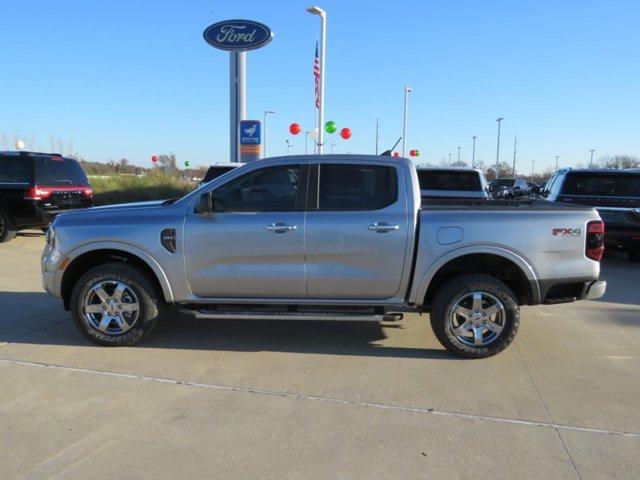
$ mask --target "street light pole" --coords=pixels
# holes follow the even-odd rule
[[[534,174],[534,172],[535,160],[532,160],[532,167],[531,180],[529,181],[533,182]]]
[[[375,155],[378,155],[379,147],[379,119],[380,118],[376,117],[376,128],[375,147]]]
[[[460,164],[460,160],[461,146],[458,146],[457,149],[457,161],[458,167]]]
[[[311,131],[305,131],[305,155],[308,154],[308,138]]]
[[[513,169],[512,167],[513,172],[513,176],[515,179],[516,165],[516,161],[517,143],[517,135],[515,135],[514,143],[513,160]]]
[[[472,139],[473,139],[472,158],[472,167],[475,168],[475,154],[476,142],[477,136],[473,136]]]
[[[501,123],[503,119],[503,117],[499,117],[496,121],[498,122],[497,144],[496,163],[495,174],[495,178],[499,178],[499,161],[500,143],[500,139]]]
[[[403,125],[402,148],[402,157],[406,157],[406,147],[407,125],[408,103],[408,94],[413,91],[411,87],[405,85],[404,90],[404,104]]]
[[[335,145],[336,147],[336,143],[334,142],[333,141],[330,145],[330,153],[333,154],[333,151]]]
[[[555,171],[558,171],[558,165],[559,155],[556,155],[555,158]]]
[[[449,153],[448,156],[448,165],[451,166],[451,155],[453,154]]]
[[[267,120],[267,115],[269,114],[273,114],[277,113],[273,110],[265,110],[264,113],[264,137],[263,141],[264,145],[264,153],[263,158],[267,158],[268,156],[268,140],[267,133],[268,135]]]
[[[290,155],[290,150],[293,146],[293,144],[287,139],[286,138],[287,150],[287,156]]]
[[[325,65],[326,43],[326,12],[318,6],[311,6],[306,9],[311,14],[320,16],[321,22],[319,64],[320,75],[319,76],[318,107],[317,122],[318,134],[316,142],[316,154],[322,154],[324,137],[324,103],[325,81]]]
[[[593,165],[593,158],[595,150],[596,149],[590,149],[591,156],[590,159],[590,169]]]

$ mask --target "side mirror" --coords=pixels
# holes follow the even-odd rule
[[[195,213],[200,214],[212,213],[214,209],[213,208],[212,196],[210,192],[208,192],[200,195],[195,207]]]
[[[520,190],[522,188],[520,186],[516,186],[512,189],[516,190]]]

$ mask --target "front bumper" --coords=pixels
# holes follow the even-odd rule
[[[605,295],[607,285],[606,281],[602,280],[597,280],[585,286],[584,295],[581,299],[587,300],[591,300],[600,298]]]

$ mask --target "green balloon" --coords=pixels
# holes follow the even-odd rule
[[[325,131],[330,134],[335,133],[337,129],[337,126],[335,122],[333,121],[327,121],[325,125]]]
[[[189,167],[190,165],[189,161],[185,161],[185,163],[184,163],[186,167]]]

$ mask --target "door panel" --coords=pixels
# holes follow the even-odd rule
[[[193,215],[188,218],[185,233],[186,268],[192,293],[204,297],[292,297],[299,298],[306,296],[304,264],[304,212],[244,212],[214,213],[210,215]],[[296,227],[296,230],[273,231],[271,226],[280,224]]]
[[[185,264],[191,290],[195,295],[203,297],[256,297],[301,298],[306,296],[304,254],[304,206],[302,201],[306,196],[306,179],[307,169],[295,164],[282,166],[257,168],[229,181],[212,192],[214,208],[212,213],[188,215],[185,226]]]
[[[379,299],[393,297],[398,291],[402,278],[408,228],[406,197],[402,172],[394,167],[382,166],[393,169],[393,176],[381,179],[382,183],[373,178],[379,174],[372,165],[354,165],[354,167],[364,167],[366,171],[347,172],[344,164],[333,169],[329,163],[320,166],[316,211],[307,212],[306,232],[307,291],[310,298],[360,299],[364,298]],[[382,190],[394,190],[394,198],[380,194]],[[368,205],[381,208],[366,210]],[[323,197],[325,201],[324,208],[332,209],[323,211]],[[392,181],[392,186],[383,184]]]

